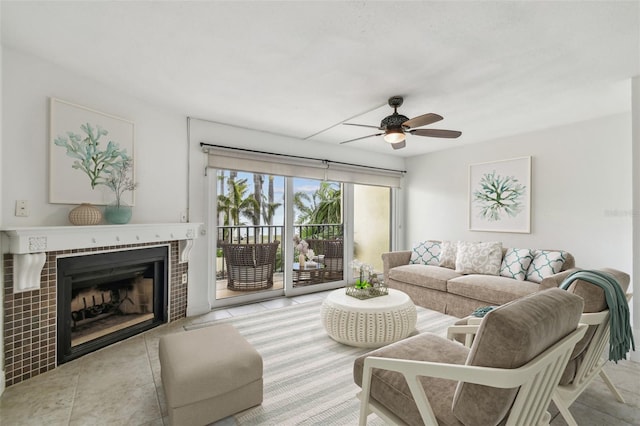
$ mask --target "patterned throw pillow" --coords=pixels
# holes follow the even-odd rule
[[[457,242],[451,241],[442,241],[441,246],[441,252],[440,257],[439,266],[444,267],[451,269],[455,269],[457,246]]]
[[[427,240],[415,244],[412,250],[410,264],[439,265],[439,260],[441,249],[441,244],[439,241]]]
[[[561,271],[562,268],[566,259],[565,251],[534,250],[534,257],[526,273],[526,280],[539,283],[545,278]]]
[[[502,259],[502,243],[498,242],[488,242],[478,243],[459,241],[457,247],[457,251],[455,265],[455,271],[464,274],[475,274],[498,275],[500,271],[500,267]]]
[[[509,248],[506,252],[500,268],[500,275],[506,277],[518,280],[525,280],[527,271],[534,257],[533,250],[527,249]]]

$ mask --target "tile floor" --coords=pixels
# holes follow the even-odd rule
[[[218,310],[196,317],[189,318],[159,327],[66,364],[54,370],[6,389],[0,400],[0,425],[143,425],[154,426],[169,425],[163,391],[160,385],[160,370],[158,358],[158,342],[161,335],[178,331],[185,325],[248,314],[324,298],[328,292],[323,292],[290,298],[281,298],[248,305]],[[610,376],[627,401],[625,405],[617,403],[599,379],[590,386],[572,406],[571,410],[579,424],[589,426],[640,425],[640,363],[624,361],[606,367]],[[553,409],[552,425],[558,426],[567,424],[557,413],[557,409]],[[215,426],[237,426],[232,417],[215,423]]]

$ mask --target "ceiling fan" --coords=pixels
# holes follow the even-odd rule
[[[440,115],[432,113],[424,114],[410,119],[403,115],[397,113],[397,108],[403,104],[403,97],[399,96],[393,96],[388,99],[388,104],[394,109],[394,113],[386,117],[381,121],[380,126],[367,125],[350,123],[342,123],[346,125],[375,128],[381,131],[381,132],[349,140],[339,143],[344,144],[371,137],[384,135],[384,140],[392,145],[393,149],[400,149],[406,147],[406,133],[422,136],[445,138],[456,138],[462,135],[460,131],[436,129],[416,129],[416,128],[434,123],[443,119]]]

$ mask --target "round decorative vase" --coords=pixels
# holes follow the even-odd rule
[[[95,225],[99,224],[102,220],[102,212],[96,207],[88,203],[84,203],[71,210],[68,216],[70,222],[74,225],[84,226],[89,225]]]
[[[106,206],[104,214],[105,219],[108,223],[113,224],[125,224],[129,222],[131,218],[132,214],[132,209],[130,206],[120,203],[120,205],[113,204]]]

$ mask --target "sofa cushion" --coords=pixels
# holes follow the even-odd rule
[[[489,305],[502,305],[516,299],[538,291],[540,285],[526,281],[519,281],[504,277],[498,276],[477,275],[466,275],[451,279],[447,283],[447,291],[451,294],[462,296],[468,298],[485,302]]]
[[[566,253],[562,251],[539,250],[535,250],[533,259],[526,273],[526,280],[540,283],[544,278],[562,271],[566,258]]]
[[[527,249],[509,248],[506,252],[500,268],[500,275],[509,278],[515,279],[520,281],[525,280],[526,273],[534,257],[533,250]]]
[[[447,280],[463,276],[450,269],[444,268],[438,266],[410,264],[396,267],[389,270],[389,280],[392,280],[413,285],[437,290],[447,292]]]
[[[441,245],[441,249],[439,266],[451,269],[455,269],[456,261],[456,255],[458,242],[454,241],[442,241]]]
[[[502,257],[502,243],[498,242],[479,242],[481,243],[462,241],[458,241],[455,265],[455,271],[464,274],[476,274],[497,275],[499,274]]]
[[[409,360],[443,362],[461,365],[465,363],[470,350],[457,343],[431,333],[423,333],[384,347],[364,355],[355,360],[353,373],[355,383],[361,387],[364,361],[367,356],[374,356]],[[422,425],[423,423],[406,381],[402,374],[386,370],[373,369],[371,385],[371,397],[400,417],[403,421],[410,425]],[[426,377],[420,379],[440,425],[462,425],[451,413],[451,406],[457,381]]]
[[[412,249],[410,261],[411,264],[421,264],[438,266],[440,259],[441,245],[440,241],[426,240],[415,244]]]
[[[512,369],[520,367],[539,355],[556,342],[575,330],[582,313],[583,303],[581,298],[559,289],[548,289],[500,306],[487,314],[481,324],[467,359],[466,365]],[[519,389],[502,389],[461,382],[457,387],[452,408],[455,416],[466,425],[478,425],[499,424],[507,414]]]

